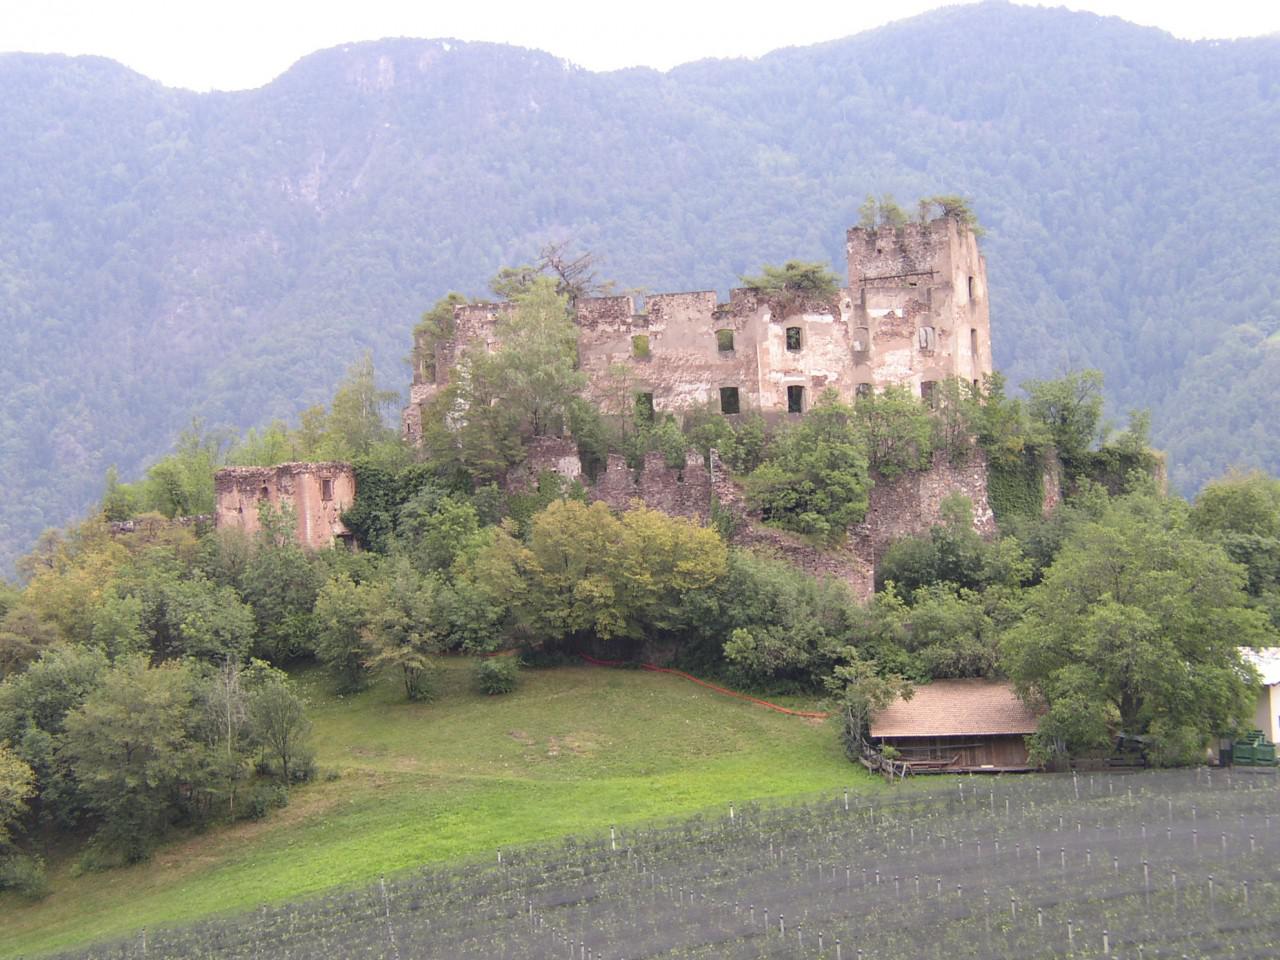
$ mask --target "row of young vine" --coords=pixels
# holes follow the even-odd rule
[[[498,851],[489,862],[424,869],[306,902],[267,906],[245,915],[139,934],[116,943],[62,956],[67,960],[330,958],[485,960],[758,960],[893,960],[986,958],[1259,958],[1280,956],[1279,779],[1267,772],[1204,770],[939,780],[874,801],[839,795],[792,807],[728,807],[719,815],[587,838],[568,838],[557,846]]]

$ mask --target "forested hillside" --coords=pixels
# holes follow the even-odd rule
[[[544,54],[485,44],[400,39],[317,52],[259,91],[199,95],[165,88],[104,59],[0,55],[0,326],[7,348],[0,355],[0,551],[10,560],[46,525],[60,524],[98,498],[105,469],[114,462],[128,478],[196,415],[208,426],[258,424],[324,398],[361,348],[373,348],[385,385],[401,387],[411,324],[446,289],[478,292],[500,265],[530,260],[548,239],[593,250],[623,287],[728,289],[741,274],[793,257],[843,262],[843,232],[869,191],[906,200],[943,192],[969,195],[985,227],[997,361],[1013,381],[1099,366],[1117,407],[1151,406],[1155,441],[1171,452],[1171,480],[1188,493],[1232,462],[1280,470],[1280,238],[1267,213],[1280,207],[1280,38],[1199,44],[1093,15],[988,4],[933,13],[856,37],[745,61],[699,62],[663,74],[643,69],[591,74]]]

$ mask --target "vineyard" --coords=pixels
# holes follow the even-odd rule
[[[497,852],[489,861],[406,873],[362,889],[175,929],[139,933],[126,941],[61,955],[66,960],[329,958],[480,960],[585,960],[805,958],[809,960],[963,960],[967,958],[1272,958],[1280,955],[1280,819],[1280,779],[1268,772],[1202,770],[1168,772],[945,779],[871,803],[842,793],[798,807],[728,807],[722,816]]]

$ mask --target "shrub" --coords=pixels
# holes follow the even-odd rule
[[[37,856],[16,855],[0,860],[0,890],[12,890],[29,899],[34,900],[44,897],[48,892],[48,883],[43,859]]]
[[[474,672],[475,681],[478,688],[482,693],[492,696],[512,693],[517,686],[520,663],[519,659],[513,656],[497,656],[482,659],[477,661]]]
[[[245,819],[257,821],[265,818],[273,809],[282,808],[287,805],[289,798],[287,786],[274,781],[259,781],[249,790],[241,807],[241,814]]]

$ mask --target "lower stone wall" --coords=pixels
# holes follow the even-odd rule
[[[529,489],[540,474],[549,471],[583,483],[589,500],[606,502],[613,510],[623,511],[636,499],[651,508],[704,523],[711,522],[713,507],[734,518],[732,543],[773,555],[815,575],[832,577],[847,584],[859,600],[869,600],[873,593],[875,565],[889,544],[902,537],[923,533],[941,520],[941,502],[956,492],[967,496],[972,504],[975,529],[984,536],[995,535],[996,525],[987,497],[986,460],[978,449],[959,466],[939,454],[930,469],[876,482],[871,492],[867,519],[852,529],[843,547],[820,550],[796,535],[761,524],[748,508],[742,490],[734,484],[713,457],[710,470],[696,451],[689,451],[682,467],[669,467],[660,453],[650,452],[639,469],[630,469],[620,455],[610,455],[606,468],[593,483],[587,482],[573,441],[543,437],[531,444],[526,461],[507,477],[507,490]]]
[[[941,504],[946,498],[958,493],[967,497],[972,505],[974,528],[986,538],[997,533],[995,518],[988,501],[986,457],[980,448],[974,447],[964,463],[954,464],[943,451],[936,454],[929,470],[908,472],[890,480],[878,479],[871,490],[866,518],[849,532],[859,546],[859,553],[873,564],[878,563],[885,550],[895,540],[923,533],[942,521]]]

